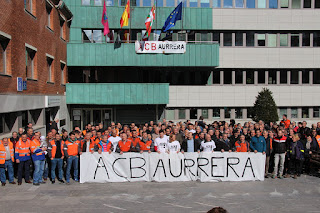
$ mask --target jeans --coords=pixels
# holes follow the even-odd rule
[[[283,174],[285,159],[285,153],[278,154],[276,153],[274,157],[274,172],[273,170],[274,175],[277,175],[278,171],[278,167],[279,163],[280,160],[279,176],[282,176]]]
[[[43,176],[43,178],[46,179],[48,178],[49,170],[48,164],[48,160],[46,157],[45,162]]]
[[[7,169],[8,171],[9,181],[10,183],[14,182],[14,173],[13,164],[12,160],[7,160],[7,162],[6,160],[3,168],[0,168],[0,179],[2,183],[6,183],[6,175],[5,173]]]
[[[295,158],[295,157],[291,158],[290,157],[289,164],[289,169],[288,174],[292,174],[301,175],[302,171],[302,169],[303,161]]]
[[[269,170],[270,158],[270,156],[266,156],[265,169],[265,175],[267,175]]]
[[[20,161],[19,165],[18,166],[18,183],[22,183],[22,175],[23,169],[24,167],[24,171],[25,181],[29,181],[30,179],[30,167],[31,161],[30,159],[26,161]]]
[[[56,170],[56,166],[58,166],[58,179],[61,180],[62,180],[63,176],[63,159],[59,158],[53,158],[55,159],[51,160],[51,179],[54,180],[55,180],[56,175],[55,170]]]
[[[70,174],[72,165],[73,165],[74,173],[74,180],[78,181],[78,156],[70,156],[67,160],[66,178],[66,181],[69,182],[70,180]]]
[[[34,168],[33,179],[33,183],[38,183],[42,182],[42,178],[44,170],[45,160],[38,160],[34,161]]]

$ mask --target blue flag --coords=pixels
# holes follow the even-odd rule
[[[180,3],[171,13],[168,17],[162,29],[163,32],[167,32],[170,28],[174,27],[177,20],[181,20],[182,18],[182,2],[180,2]]]

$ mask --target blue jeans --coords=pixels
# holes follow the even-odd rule
[[[78,156],[70,156],[67,160],[66,178],[66,181],[69,182],[70,180],[70,174],[72,165],[73,165],[74,173],[74,180],[78,181]]]
[[[63,159],[59,158],[53,158],[55,159],[51,160],[51,179],[54,180],[55,180],[56,175],[55,170],[56,170],[56,166],[58,166],[58,179],[61,180],[62,180],[63,176]]]
[[[47,179],[48,177],[49,170],[48,165],[48,160],[46,157],[45,162],[43,176],[44,179]]]
[[[5,171],[8,170],[9,181],[10,183],[14,182],[14,173],[13,164],[12,160],[8,160],[7,162],[6,160],[3,168],[0,168],[0,179],[2,183],[6,183],[6,176]]]
[[[34,161],[34,168],[33,179],[33,183],[40,183],[42,182],[42,178],[44,170],[45,160],[38,160]]]

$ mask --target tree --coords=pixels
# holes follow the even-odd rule
[[[269,89],[265,88],[262,88],[264,89],[260,92],[259,92],[253,107],[252,112],[252,118],[256,123],[260,120],[264,121],[265,123],[274,122],[279,120],[277,109],[277,106],[273,98],[272,93]]]

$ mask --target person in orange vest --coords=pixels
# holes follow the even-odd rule
[[[250,148],[248,147],[250,147],[249,143],[245,140],[245,136],[244,135],[240,135],[240,137],[239,141],[236,141],[235,144],[236,152],[250,152]]]
[[[72,132],[71,132],[68,139],[64,144],[64,154],[67,159],[66,178],[66,182],[69,186],[70,182],[70,174],[72,165],[73,165],[74,173],[74,179],[77,183],[79,181],[78,174],[78,159],[79,161],[78,155],[81,150],[81,145],[80,141],[77,140],[75,134]]]
[[[55,172],[57,165],[58,167],[58,181],[62,183],[64,183],[63,178],[63,164],[64,154],[63,150],[64,142],[61,138],[60,134],[56,132],[55,139],[50,141],[48,144],[48,156],[51,160],[51,178],[52,184],[54,184],[56,175]]]
[[[30,149],[32,154],[32,158],[34,166],[33,181],[33,185],[40,185],[40,183],[45,183],[42,179],[43,174],[44,170],[45,162],[45,155],[44,151],[48,150],[47,149],[46,147],[41,145],[40,136],[40,132],[36,132],[34,135],[34,139],[30,142]]]
[[[139,137],[138,136],[138,132],[134,130],[132,132],[132,136],[131,140],[134,148],[130,151],[134,152],[138,152],[140,151],[138,147],[137,146],[141,141]]]
[[[81,150],[79,154],[80,154],[81,156],[82,152],[89,152],[93,153],[94,151],[95,145],[96,145],[95,141],[91,139],[91,133],[89,132],[87,133],[86,133],[85,137],[81,142]]]
[[[22,172],[24,168],[25,183],[32,183],[30,180],[30,166],[31,162],[30,151],[30,140],[28,140],[27,136],[28,135],[24,133],[21,135],[21,139],[16,143],[15,154],[16,163],[18,163],[18,185],[21,185],[22,183]]]
[[[154,152],[154,142],[150,139],[148,139],[148,135],[147,132],[143,132],[142,134],[142,138],[141,139],[137,145],[136,147],[139,151],[140,149],[140,153],[147,152],[149,153]]]
[[[102,138],[102,140],[97,144],[95,149],[99,151],[97,152],[100,154],[103,152],[109,152],[110,155],[113,150],[113,146],[112,142],[108,140],[108,136],[107,135],[103,135]]]
[[[127,138],[127,134],[123,133],[122,135],[121,133],[121,138],[122,138],[118,143],[116,150],[116,152],[121,153],[119,154],[123,154],[125,152],[129,152],[136,147],[133,146],[133,145],[132,141]]]
[[[288,129],[290,125],[291,121],[287,119],[287,115],[285,114],[283,114],[283,120],[281,120],[280,124],[284,125],[285,129]]]
[[[8,172],[8,176],[10,185],[11,184],[16,184],[14,181],[14,171],[13,167],[14,157],[14,150],[13,143],[8,140],[10,139],[6,138],[3,138],[1,142],[0,140],[0,179],[3,187],[4,186],[6,185],[6,173],[5,175],[6,169]]]

